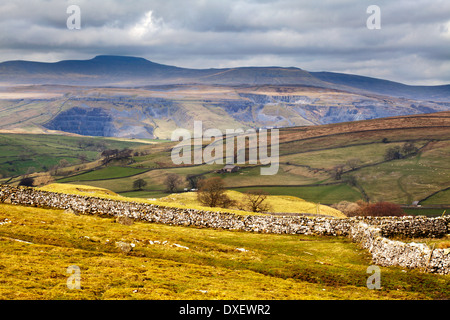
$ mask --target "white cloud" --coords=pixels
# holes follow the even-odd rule
[[[144,16],[137,24],[132,27],[129,33],[134,38],[141,39],[145,36],[150,34],[151,35],[152,35],[158,31],[161,27],[162,22],[162,18],[157,20],[153,17],[153,11],[149,10],[151,11],[146,12]]]

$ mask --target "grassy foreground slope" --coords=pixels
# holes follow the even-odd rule
[[[130,226],[122,225],[109,218],[76,215],[62,211],[0,204],[0,296],[4,299],[246,299],[450,299],[449,276],[422,273],[416,270],[403,270],[397,267],[381,268],[381,290],[369,290],[365,284],[369,275],[366,270],[371,264],[370,255],[346,238],[291,235],[274,235],[172,226],[137,222]],[[81,290],[69,290],[66,284],[72,274],[66,272],[69,266],[76,266],[80,269]],[[120,241],[134,244],[133,250],[124,254],[114,244]]]

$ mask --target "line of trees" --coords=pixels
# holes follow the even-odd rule
[[[113,160],[130,160],[132,157],[132,152],[134,152],[130,149],[126,148],[122,150],[116,149],[110,149],[104,150],[101,154],[102,158],[103,156],[102,163],[106,164]]]
[[[268,193],[262,190],[250,190],[244,193],[244,197],[240,202],[233,200],[227,195],[224,182],[219,176],[206,179],[199,181],[199,188],[197,192],[197,198],[199,202],[206,206],[228,208],[232,206],[242,210],[245,210],[253,212],[266,212],[270,211],[271,207],[266,201]]]
[[[255,212],[266,212],[270,210],[270,207],[266,201],[268,193],[262,190],[250,190],[245,193],[243,199],[239,202],[230,198],[228,195],[223,179],[219,177],[214,177],[206,179],[200,176],[190,175],[186,177],[186,181],[191,188],[191,190],[196,190],[198,200],[202,205],[210,207],[217,207],[228,208],[233,207],[244,210]],[[164,181],[165,188],[165,192],[170,193],[178,192],[183,183],[183,179],[178,174],[171,174],[167,175]],[[136,190],[141,191],[147,186],[147,182],[141,178],[133,181],[133,189]]]

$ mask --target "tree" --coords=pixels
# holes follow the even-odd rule
[[[361,210],[361,206],[357,203],[347,201],[343,200],[345,201],[340,201],[339,203],[331,205],[331,207],[336,209],[340,211],[346,215],[347,217],[356,216],[360,215]]]
[[[366,216],[401,216],[405,214],[401,206],[393,203],[387,202],[385,202],[381,201],[383,202],[371,203],[364,203],[361,207],[361,215]]]
[[[356,187],[357,186],[357,182],[356,178],[352,175],[348,175],[344,177],[343,180],[346,183],[350,186],[352,187]]]
[[[201,180],[199,184],[199,189],[197,192],[197,199],[204,205],[211,207],[222,207],[226,208],[230,206],[234,203],[226,194],[226,189],[225,189],[223,180],[219,177],[213,177],[207,179]]]
[[[245,193],[245,200],[246,204],[250,211],[255,212],[266,212],[270,210],[270,206],[264,201],[267,199],[268,193],[262,190],[250,190]]]
[[[395,147],[391,147],[386,150],[385,157],[384,157],[386,161],[400,159],[402,158],[401,149],[399,146],[393,146]]]
[[[119,151],[118,149],[106,149],[101,153],[101,157],[103,157],[102,162],[104,164],[106,164],[116,157],[118,155]]]
[[[132,156],[133,150],[126,148],[124,149],[119,151],[116,157],[119,160],[127,160],[131,158]]]
[[[334,166],[331,172],[332,177],[336,180],[341,180],[345,165],[341,164],[339,165]]]
[[[64,168],[70,166],[70,164],[67,160],[63,158],[63,159],[60,160],[58,165],[59,165],[60,168]]]
[[[349,159],[346,163],[347,166],[351,168],[351,170],[355,170],[359,165],[360,167],[361,161],[359,158],[351,158],[353,159]]]
[[[32,177],[26,177],[22,178],[18,185],[20,186],[33,187],[34,183],[34,178]]]
[[[66,176],[70,174],[70,171],[68,170],[59,170],[57,169],[62,169],[70,166],[70,163],[65,159],[61,159],[57,165],[55,165],[54,170],[54,172],[55,176],[56,174],[64,176]]]
[[[86,154],[79,154],[78,157],[79,160],[83,163],[87,162],[88,160],[88,158]]]
[[[203,176],[195,175],[191,174],[186,176],[186,181],[188,182],[190,189],[198,189],[198,185],[200,180],[204,179]]]
[[[419,149],[413,144],[409,142],[407,142],[402,146],[401,150],[401,154],[402,152],[403,156],[407,156],[412,155],[418,152]]]
[[[143,179],[138,179],[133,182],[133,188],[134,190],[138,190],[141,191],[147,184],[147,182]]]
[[[174,193],[182,183],[182,180],[180,176],[176,174],[169,174],[166,178],[164,182],[164,184],[166,187],[166,191],[170,193]]]
[[[104,150],[101,154],[102,158],[103,156],[102,162],[103,164],[107,164],[113,160],[128,161],[132,156],[132,150],[127,148],[126,148],[122,150],[114,149],[110,149]]]

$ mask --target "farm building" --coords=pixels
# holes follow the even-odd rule
[[[229,173],[236,172],[241,168],[238,166],[230,164],[227,164],[229,165],[226,165],[221,169],[216,172],[219,173]]]

